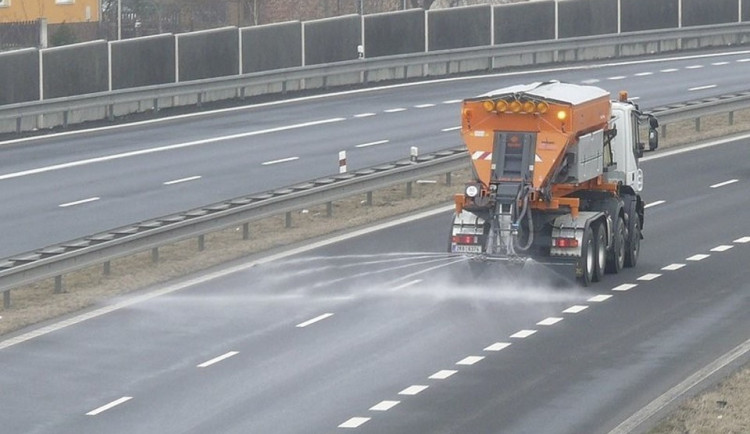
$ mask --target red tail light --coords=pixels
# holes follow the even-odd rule
[[[553,247],[564,248],[575,248],[579,246],[578,240],[575,238],[554,238],[552,241]]]
[[[478,242],[477,237],[473,235],[454,235],[452,238],[452,242],[458,244],[477,244]]]

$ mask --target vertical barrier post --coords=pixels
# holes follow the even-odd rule
[[[243,240],[249,240],[250,236],[250,232],[249,223],[244,223],[243,226]]]
[[[54,277],[54,293],[56,294],[60,294],[64,292],[63,289],[63,284],[62,277],[63,276],[59,275]]]
[[[10,290],[7,290],[3,292],[3,303],[4,309],[8,309],[11,307]]]
[[[347,168],[346,151],[340,151],[339,154],[339,173],[342,174],[347,172]]]

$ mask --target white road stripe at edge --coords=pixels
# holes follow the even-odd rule
[[[665,409],[685,395],[685,394],[715,373],[727,366],[750,351],[750,340],[747,340],[730,351],[704,367],[638,411],[612,430],[609,434],[624,434],[634,432],[638,427],[661,411]]]
[[[199,368],[205,368],[220,362],[236,355],[240,353],[237,351],[231,351],[222,355],[209,360],[198,365],[196,366]]]
[[[4,180],[53,171],[103,162],[173,150],[213,143],[273,133],[338,122],[346,120],[346,118],[332,118],[328,119],[308,122],[285,126],[247,132],[224,136],[215,137],[193,141],[180,143],[152,148],[133,151],[58,164],[34,169],[0,175],[0,180]],[[42,137],[52,137],[50,136],[39,136]]]
[[[84,130],[70,131],[40,136],[21,138],[0,142],[0,146],[66,136],[80,135],[95,132],[119,129],[134,128],[147,125],[205,116],[214,116],[218,114],[247,110],[259,109],[299,102],[321,100],[335,97],[368,93],[386,90],[471,80],[480,80],[490,78],[523,76],[531,74],[547,74],[551,72],[579,71],[590,69],[593,65],[575,65],[519,71],[460,77],[452,77],[434,80],[426,80],[409,83],[404,83],[361,89],[348,90],[344,91],[279,100],[244,106],[227,108],[195,113],[190,113],[169,117],[147,120],[125,124],[111,125]],[[599,68],[629,65],[651,64],[667,62],[749,54],[747,50],[691,55],[639,60],[629,60],[616,62],[594,63],[595,67]],[[461,103],[462,99],[443,101],[443,104]],[[649,71],[635,74],[637,76],[650,75]],[[737,62],[750,61],[750,59],[741,59]]]
[[[60,204],[59,207],[64,208],[79,205],[96,201],[100,200],[100,197],[93,197],[89,198],[76,201]]]
[[[302,323],[296,325],[297,328],[303,328],[315,323],[321,321],[330,317],[334,315],[333,313],[325,313]]]
[[[93,416],[97,415],[114,407],[119,405],[132,399],[132,397],[128,396],[124,396],[120,398],[107,404],[89,412],[85,415]]]
[[[210,273],[180,283],[166,285],[145,294],[131,298],[58,322],[33,330],[11,338],[0,341],[0,350],[4,349],[91,319],[164,295],[207,282],[233,273],[240,272],[264,264],[282,259],[363,235],[386,229],[391,227],[436,215],[452,210],[455,206],[451,204],[369,227],[353,231],[337,236],[253,260],[246,263]]]

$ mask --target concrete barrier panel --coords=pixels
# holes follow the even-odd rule
[[[428,50],[432,51],[480,46],[491,45],[491,21],[492,7],[488,5],[472,6],[428,11]]]
[[[425,47],[425,12],[420,9],[413,9],[405,11],[368,15],[364,16],[364,30],[365,56],[369,58],[392,55],[423,52]]]
[[[107,91],[108,87],[108,43],[103,40],[46,49],[42,50],[43,86],[43,98],[47,99]]]
[[[311,65],[358,59],[358,54],[357,48],[361,43],[361,17],[357,15],[348,15],[340,17],[316,20],[303,23],[304,41],[304,53],[305,65]]]
[[[120,89],[170,83],[175,82],[175,51],[174,36],[170,34],[159,35],[111,42],[112,58],[112,89]]]
[[[0,86],[0,105],[39,100],[39,55],[37,49],[20,50],[0,53]]]
[[[708,2],[704,0],[682,0],[682,26],[697,26],[737,22],[739,13],[737,0],[712,0]]]
[[[616,33],[618,16],[617,9],[617,0],[566,0],[568,1],[559,2],[558,17],[559,23],[558,32],[559,38],[568,38],[582,36],[589,36],[605,34]]]
[[[555,39],[555,1],[539,1],[539,2],[521,3],[495,6],[493,12],[495,16],[495,45],[502,44]]]
[[[234,75],[239,74],[239,44],[238,29],[232,27],[177,35],[179,74],[178,81],[185,81]]]
[[[630,32],[647,30],[677,28],[679,19],[678,10],[679,0],[629,0],[622,2],[621,7],[622,21],[621,28],[622,32]]]
[[[302,66],[302,44],[301,40],[302,24],[298,21],[250,27],[241,29],[242,41],[242,73],[249,73]]]

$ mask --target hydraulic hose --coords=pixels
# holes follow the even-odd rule
[[[519,189],[519,193],[518,198],[523,195],[521,212],[516,221],[515,225],[520,228],[520,224],[523,220],[526,216],[528,220],[528,235],[526,244],[517,246],[520,251],[527,251],[531,247],[534,238],[533,233],[533,221],[532,212],[528,205],[530,192],[530,188],[527,184],[523,189]]]

